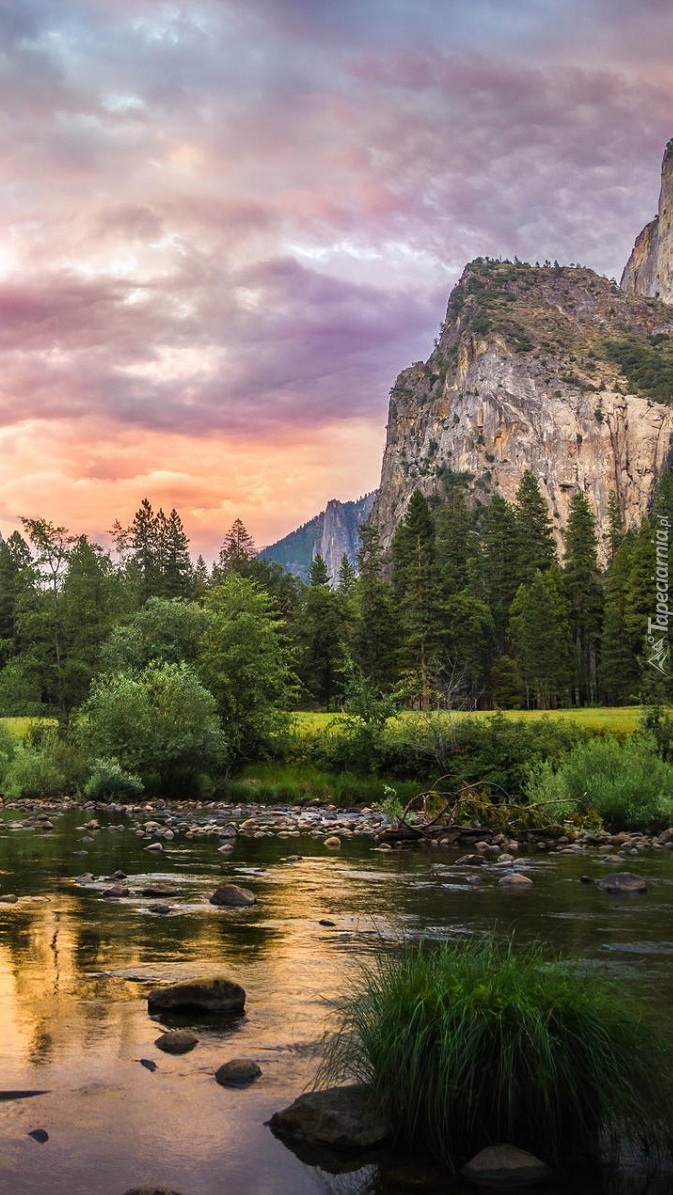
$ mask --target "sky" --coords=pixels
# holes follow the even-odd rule
[[[116,521],[129,523],[142,498],[181,514],[194,551],[212,559],[233,519],[240,517],[261,548],[313,516],[332,498],[353,499],[378,485],[389,390],[401,368],[430,354],[451,290],[469,259],[482,255],[581,263],[618,279],[637,232],[656,212],[662,150],[673,133],[673,6],[669,0],[188,0],[0,0],[0,529],[6,536],[25,518],[44,518],[98,538]]]

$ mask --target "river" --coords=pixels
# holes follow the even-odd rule
[[[632,978],[670,1018],[673,993],[673,851],[645,852],[624,864],[648,879],[648,893],[628,898],[606,896],[579,876],[599,877],[610,868],[598,852],[587,855],[532,855],[524,860],[533,887],[509,891],[496,885],[501,873],[491,864],[457,866],[455,850],[374,852],[370,838],[347,838],[337,853],[312,838],[239,838],[232,854],[222,856],[217,838],[165,841],[161,855],[150,854],[123,814],[99,814],[101,830],[88,835],[81,827],[91,814],[75,809],[54,821],[54,830],[9,829],[10,812],[0,827],[0,893],[16,893],[17,904],[0,904],[0,1046],[3,1090],[42,1090],[42,1096],[1,1101],[0,1184],[14,1195],[119,1195],[131,1188],[161,1184],[187,1195],[341,1195],[418,1190],[422,1167],[413,1163],[401,1171],[373,1164],[338,1175],[300,1159],[265,1127],[269,1116],[310,1086],[334,1003],[374,951],[393,948],[402,936],[455,937],[490,931],[541,939],[577,960]],[[147,991],[168,981],[225,973],[247,989],[246,1015],[224,1026],[196,1026],[200,1044],[185,1056],[168,1056],[153,1045],[163,1026],[147,1014]],[[262,1078],[245,1090],[223,1089],[212,1077],[219,1064],[233,1057],[252,1057],[262,1068]],[[224,879],[254,890],[258,904],[246,910],[216,909],[207,898]],[[178,891],[167,916],[151,912],[152,900],[133,893],[150,881],[171,883]],[[102,897],[115,870],[127,872],[131,896],[118,901]],[[49,1135],[45,1142],[28,1135],[38,1129]],[[292,850],[301,856],[297,862],[283,862]]]

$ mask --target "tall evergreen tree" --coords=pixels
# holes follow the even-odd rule
[[[624,529],[618,492],[611,489],[608,499],[608,560],[612,561],[624,535]]]
[[[187,597],[191,595],[193,586],[193,570],[189,550],[189,541],[177,510],[173,508],[161,524],[161,537],[162,577],[161,582],[162,596],[169,598],[176,597]]]
[[[530,584],[520,586],[512,605],[510,624],[510,637],[517,650],[521,671],[526,688],[527,703],[543,709],[552,708],[565,703],[569,691],[572,656],[569,605],[564,595],[561,576],[557,567],[542,571],[538,570]]]
[[[515,562],[516,574],[519,584],[528,584],[533,580],[536,570],[544,571],[556,563],[556,552],[553,530],[547,506],[536,479],[530,471],[526,470],[523,475],[517,492],[515,506],[515,527],[516,547]]]
[[[337,581],[339,590],[345,594],[349,595],[353,592],[357,576],[356,572],[345,553],[341,560]]]
[[[313,587],[318,586],[323,586],[328,587],[330,583],[330,576],[325,561],[321,555],[317,554],[313,559],[310,567],[309,578],[309,585]]]
[[[252,537],[247,530],[240,518],[236,518],[226,535],[220,549],[218,560],[213,570],[213,582],[220,583],[225,577],[234,573],[244,576],[249,576],[250,566],[256,555],[256,548]]]
[[[632,631],[627,628],[626,611],[633,557],[634,534],[627,534],[616,549],[608,570],[606,579],[604,612],[601,639],[599,678],[601,699],[608,705],[630,704],[636,700],[640,684],[641,667],[636,652],[636,642]]]
[[[577,702],[582,705],[596,700],[598,655],[603,611],[603,588],[599,565],[595,518],[583,492],[579,491],[572,496],[565,533],[564,588],[571,610],[571,629],[574,651],[573,685]]]
[[[380,690],[390,689],[395,683],[398,675],[397,660],[399,641],[399,625],[391,587],[384,579],[383,554],[379,529],[369,521],[360,527],[360,549],[358,557],[359,575],[356,588],[357,606],[357,615],[354,639],[354,652],[355,660],[369,684]]]
[[[513,508],[502,496],[495,494],[483,515],[480,530],[481,558],[481,577],[484,596],[492,612],[497,646],[501,654],[506,652],[507,632],[510,608],[518,586],[518,576],[515,565],[517,549],[516,534],[516,516]]]
[[[398,607],[401,630],[400,666],[407,682],[410,699],[422,709],[429,709],[433,691],[433,681],[438,669],[443,633],[441,618],[441,581],[437,564],[434,527],[426,499],[416,489],[411,496],[406,513],[395,533],[392,545],[393,573],[393,588]]]

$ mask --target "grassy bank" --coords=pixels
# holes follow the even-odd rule
[[[222,792],[226,799],[233,802],[269,804],[278,803],[295,803],[305,800],[315,799],[341,806],[357,803],[381,804],[390,796],[389,782],[379,777],[362,777],[351,772],[333,773],[319,769],[309,764],[289,764],[270,762],[246,766],[240,775],[224,784]],[[404,803],[418,792],[418,783],[411,781],[394,781],[394,786],[398,798]]]

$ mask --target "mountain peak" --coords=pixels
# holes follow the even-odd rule
[[[662,163],[660,195],[657,215],[645,227],[638,236],[622,276],[621,285],[624,290],[638,294],[659,299],[668,304],[673,304],[673,138],[666,145]]]

